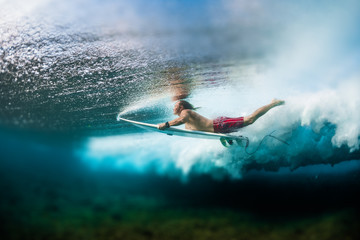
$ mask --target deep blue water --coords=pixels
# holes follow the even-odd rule
[[[356,1],[272,1],[181,1],[61,1],[33,1],[29,3],[19,0],[3,2],[0,12],[0,163],[2,196],[1,203],[1,220],[8,223],[5,227],[9,232],[13,224],[25,224],[26,219],[42,219],[36,209],[45,204],[45,210],[62,212],[60,203],[48,206],[47,202],[99,201],[89,196],[97,195],[101,201],[115,201],[117,194],[125,196],[145,196],[145,200],[134,205],[146,205],[154,197],[156,205],[163,200],[172,206],[203,208],[211,206],[246,210],[252,212],[270,213],[270,218],[275,216],[349,209],[358,209],[360,168],[360,94],[360,33],[358,28],[360,4]],[[141,130],[117,120],[118,115],[131,119],[151,123],[161,123],[173,118],[172,109],[176,100],[186,99],[199,108],[198,112],[210,118],[224,115],[236,117],[249,114],[275,97],[286,100],[285,106],[274,108],[252,125],[236,133],[250,138],[249,152],[254,151],[266,135],[274,131],[274,135],[286,141],[288,145],[270,138],[265,139],[257,151],[250,156],[240,147],[225,148],[217,141],[176,137]],[[18,209],[27,213],[23,216]]]

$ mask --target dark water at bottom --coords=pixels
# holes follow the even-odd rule
[[[217,180],[206,174],[191,174],[185,182],[173,177],[157,174],[149,168],[146,173],[134,173],[117,170],[92,170],[73,153],[73,145],[64,142],[44,145],[39,141],[6,133],[1,136],[0,188],[2,193],[0,201],[0,215],[2,239],[336,239],[340,238],[359,239],[360,215],[359,201],[360,177],[358,169],[337,174],[308,175],[288,173],[272,173],[250,172],[239,180],[227,179]]]

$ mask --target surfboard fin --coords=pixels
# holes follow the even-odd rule
[[[228,147],[234,144],[234,143],[233,139],[229,139],[224,137],[221,137],[220,140],[221,144],[225,147]]]
[[[226,139],[223,137],[221,137],[220,140],[221,144],[225,147],[228,147]]]

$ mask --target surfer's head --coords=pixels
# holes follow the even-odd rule
[[[180,100],[175,104],[174,109],[174,113],[175,115],[179,115],[180,114],[182,110],[186,109],[195,110],[195,109],[192,104],[191,104],[188,102],[184,100]]]

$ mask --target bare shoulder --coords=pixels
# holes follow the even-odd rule
[[[184,117],[187,116],[191,116],[193,113],[193,111],[189,109],[185,109],[181,111],[180,116]]]

